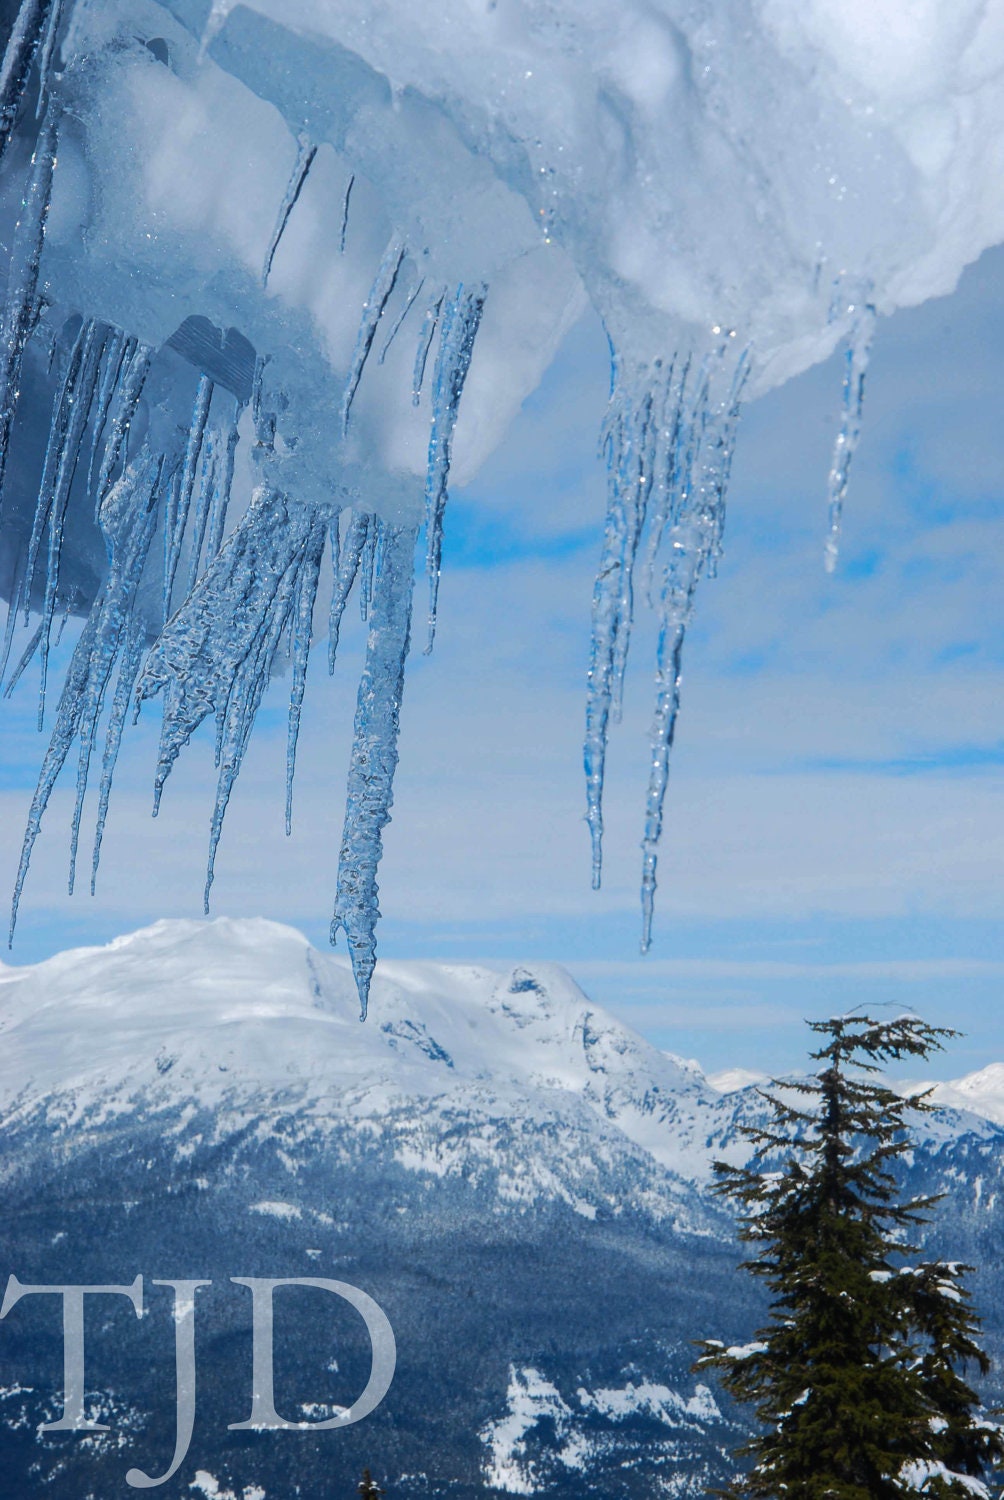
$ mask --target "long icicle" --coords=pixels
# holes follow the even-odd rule
[[[611,711],[614,722],[620,723],[622,715],[623,686],[634,619],[634,577],[636,558],[652,489],[656,454],[653,430],[654,395],[650,392],[642,399],[627,436],[628,440],[619,457],[624,508],[623,564],[620,570],[620,595],[617,608],[617,627],[614,640]]]
[[[269,682],[276,652],[294,608],[305,555],[313,530],[313,517],[306,534],[301,536],[300,544],[277,579],[270,609],[264,619],[248,654],[244,657],[232,682],[222,717],[222,732],[218,737],[219,774],[211,825],[203,910],[209,915],[211,890],[215,876],[215,863],[224,820],[234,785],[239,774],[260,703]]]
[[[345,250],[349,216],[350,201],[355,179],[354,173],[349,176],[343,198],[342,213],[339,237],[339,253],[344,254]]]
[[[291,835],[293,790],[297,747],[311,641],[313,617],[327,528],[323,517],[317,516],[307,541],[298,581],[296,603],[292,621],[292,676],[289,707],[287,745],[285,825],[287,836]]]
[[[846,356],[841,425],[836,439],[827,487],[828,529],[824,552],[824,568],[829,573],[833,573],[837,565],[844,503],[848,486],[851,464],[860,439],[865,383],[877,318],[875,306],[868,301],[860,310],[851,331]]]
[[[81,725],[85,706],[92,701],[95,684],[110,673],[119,647],[124,624],[130,612],[149,551],[156,519],[157,473],[147,454],[143,463],[124,475],[109,495],[102,510],[102,527],[111,556],[108,575],[76,644],[60,698],[55,724],[29,811],[11,909],[9,945],[13,940],[19,905],[34,846],[56,780]],[[140,491],[147,496],[146,503],[136,503]]]
[[[11,697],[18,682],[37,651],[41,641],[43,627],[39,622],[8,680],[4,690],[4,696],[7,700]]]
[[[382,830],[390,820],[405,666],[409,646],[417,528],[406,525],[385,525],[382,567],[376,581],[364,669],[359,685],[331,937],[333,943],[340,928],[345,932],[361,1007],[361,1019],[365,1019],[376,951],[375,928],[379,916],[377,872],[382,852]]]
[[[28,545],[26,573],[22,601],[25,625],[28,623],[31,593],[36,571],[39,552],[51,512],[59,467],[66,443],[69,424],[74,413],[74,396],[79,381],[84,352],[92,340],[94,324],[86,320],[81,325],[69,354],[61,382],[54,398],[42,472]]]
[[[682,651],[698,585],[705,570],[710,570],[719,554],[725,517],[725,500],[743,391],[749,368],[749,353],[745,350],[738,360],[727,396],[721,401],[714,419],[707,417],[708,381],[702,378],[698,385],[698,416],[693,425],[701,435],[689,448],[687,470],[677,477],[677,502],[671,509],[670,555],[664,573],[656,678],[657,692],[651,739],[651,760],[646,802],[641,890],[642,920],[641,951],[647,953],[651,943],[657,875],[658,850],[662,832],[669,765],[680,704]]]
[[[359,563],[359,606],[361,622],[367,623],[372,599],[377,553],[378,535],[380,531],[380,520],[375,515],[370,518],[370,522]]]
[[[387,354],[395,338],[421,291],[424,285],[424,277],[417,282],[407,298],[400,312],[392,325],[379,355],[378,364],[384,365]]]
[[[206,550],[206,560],[207,566],[219,553],[223,544],[235,468],[236,449],[239,439],[239,422],[245,406],[235,398],[234,412],[226,429],[222,460],[217,469],[208,529],[208,538]]]
[[[433,386],[433,410],[428,457],[426,488],[427,575],[429,588],[428,634],[425,655],[431,654],[435,638],[443,538],[443,521],[447,500],[454,431],[464,386],[468,374],[475,341],[482,317],[487,290],[482,284],[470,292],[460,285],[447,307],[443,320]]]
[[[266,287],[278,247],[317,153],[318,148],[304,133],[297,136],[297,154],[292,173],[279,209],[276,222],[263,265],[262,286]]]
[[[39,57],[39,85],[36,118],[41,118],[48,105],[50,89],[50,76],[61,20],[64,0],[52,0],[41,45]]]
[[[405,254],[404,244],[395,236],[385,251],[368,297],[364,305],[351,365],[342,401],[340,422],[343,436],[347,433],[351,407],[382,316],[394,289]]]
[[[328,641],[328,664],[329,674],[333,673],[339,641],[341,622],[348,596],[359,569],[369,530],[376,520],[368,513],[352,513],[344,541],[341,545],[336,558],[334,543],[332,547],[332,558],[334,574],[329,616]]]
[[[79,741],[75,802],[71,821],[68,893],[74,892],[80,826],[95,741],[109,683],[116,659],[135,633],[135,609],[139,580],[147,560],[155,525],[155,507],[161,464],[150,462],[145,474],[139,475],[136,493],[138,519],[126,518],[128,559],[121,594],[112,607],[115,617],[105,620],[106,630],[98,634],[97,649],[92,650],[86,687],[78,709],[76,731]]]
[[[12,138],[24,99],[33,63],[43,36],[53,0],[22,0],[0,64],[0,162]]]
[[[81,351],[78,371],[67,396],[68,409],[65,413],[65,427],[60,437],[60,446],[54,485],[49,502],[49,526],[45,591],[42,616],[43,630],[40,651],[40,676],[38,728],[43,726],[51,627],[56,602],[65,519],[71,490],[82,446],[84,432],[94,398],[100,370],[101,357],[107,332],[105,325],[88,321]]]
[[[2,506],[4,480],[12,427],[19,391],[21,366],[24,350],[36,324],[38,312],[36,297],[40,264],[50,203],[57,144],[57,130],[54,112],[50,111],[41,129],[32,160],[32,167],[21,213],[15,226],[7,292],[0,320],[0,510]]]
[[[130,347],[134,342],[119,330],[112,327],[108,334],[102,359],[102,370],[92,418],[92,430],[90,454],[88,465],[86,488],[88,495],[93,495],[96,476],[98,469],[98,460],[113,399],[130,352]]]
[[[603,548],[593,592],[590,666],[587,675],[586,727],[583,753],[587,799],[586,819],[591,841],[592,887],[599,890],[602,875],[603,795],[607,741],[611,716],[617,721],[633,613],[633,570],[652,482],[653,456],[648,445],[653,399],[651,391],[640,402],[640,413],[635,413],[624,396],[616,392],[604,434],[608,471],[608,504]]]
[[[0,651],[0,683],[4,677],[9,659],[18,611],[18,602],[22,586],[26,555],[23,549],[19,547],[14,555],[9,585],[7,614],[2,647]]]
[[[438,298],[427,308],[420,331],[413,373],[412,390],[412,403],[415,407],[419,406],[428,358],[432,342],[437,326],[446,292],[441,292]]]
[[[221,457],[218,451],[218,434],[210,427],[204,436],[199,491],[192,528],[187,585],[185,591],[185,598],[190,595],[199,576],[201,559],[214,498],[219,488],[219,469]]]
[[[95,502],[97,511],[111,487],[114,470],[121,460],[124,465],[128,460],[128,442],[131,425],[137,411],[154,352],[153,348],[129,338],[119,380],[116,386],[111,410],[106,422],[107,431],[101,463],[99,469]]]
[[[164,618],[170,617],[172,594],[190,509],[214,388],[213,381],[203,373],[200,377],[188,437],[180,482],[170,504],[165,537]]]
[[[115,770],[125,723],[147,642],[146,632],[134,611],[129,620],[107,727],[100,780],[92,856],[90,891],[94,895]]]
[[[312,521],[312,512],[263,486],[254,494],[250,506],[179,610],[170,620],[149,653],[137,688],[136,705],[159,693],[164,693],[163,723],[154,786],[154,809],[158,810],[163,788],[179,753],[206,717],[214,711],[225,719],[237,679],[254,658],[275,611],[278,591],[291,566],[302,554]]]

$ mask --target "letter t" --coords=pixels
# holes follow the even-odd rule
[[[11,1273],[0,1311],[0,1319],[4,1319],[22,1297],[35,1294],[57,1294],[63,1297],[64,1370],[63,1414],[60,1420],[42,1425],[40,1431],[70,1430],[75,1431],[106,1431],[108,1425],[86,1421],[84,1413],[85,1389],[84,1299],[86,1294],[113,1294],[127,1297],[132,1301],[137,1318],[142,1317],[143,1305],[142,1276],[138,1275],[131,1285],[23,1285]]]

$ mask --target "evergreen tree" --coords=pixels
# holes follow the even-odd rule
[[[905,1117],[932,1108],[923,1095],[903,1098],[874,1078],[883,1061],[925,1057],[953,1033],[907,1016],[884,1023],[861,1016],[809,1024],[825,1040],[811,1055],[819,1070],[806,1081],[778,1083],[783,1095],[764,1093],[772,1115],[767,1127],[745,1130],[757,1153],[744,1170],[717,1163],[718,1191],[742,1206],[741,1237],[758,1251],[744,1267],[764,1280],[772,1295],[770,1322],[748,1347],[727,1349],[718,1341],[706,1341],[697,1368],[718,1367],[727,1390],[742,1403],[753,1403],[762,1429],[740,1452],[753,1458],[752,1469],[733,1483],[730,1494],[769,1500],[896,1500],[921,1490],[938,1500],[987,1495],[980,1476],[1004,1463],[1004,1435],[980,1414],[979,1397],[962,1376],[968,1363],[985,1373],[989,1364],[977,1341],[980,1324],[961,1280],[970,1267],[950,1262],[906,1263],[917,1251],[908,1241],[911,1228],[926,1221],[936,1198],[902,1199],[893,1168],[911,1145]]]

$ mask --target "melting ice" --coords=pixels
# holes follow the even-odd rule
[[[331,932],[345,932],[364,1010],[374,960],[382,831],[390,813],[419,531],[423,529],[431,649],[450,481],[469,477],[498,442],[588,300],[603,318],[612,350],[611,401],[602,436],[610,499],[594,594],[584,756],[594,885],[601,881],[604,765],[640,599],[658,614],[651,766],[642,826],[643,947],[648,947],[684,643],[700,580],[716,570],[739,405],[846,344],[844,404],[831,471],[819,484],[827,566],[833,568],[877,318],[953,287],[964,265],[1004,236],[1004,184],[995,168],[1004,139],[1004,0],[711,0],[445,0],[437,6],[345,0],[21,0],[0,63],[0,238],[8,254],[0,339],[0,587],[9,609],[0,656],[6,692],[35,683],[49,742],[28,818],[11,925],[56,777],[75,757],[76,795],[69,840],[72,889],[88,789],[97,780],[91,867],[94,883],[123,728],[149,699],[162,705],[154,806],[179,753],[203,721],[214,723],[218,777],[210,827],[207,904],[228,803],[269,681],[288,663],[287,828],[309,654],[325,608],[331,670],[352,589],[370,629],[355,722]],[[69,614],[85,621],[55,704],[47,678],[52,645]]]

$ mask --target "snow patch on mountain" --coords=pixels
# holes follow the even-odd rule
[[[951,1109],[968,1111],[998,1124],[1004,1124],[1004,1063],[992,1063],[983,1068],[960,1078],[932,1085],[931,1102]]]
[[[532,1495],[547,1486],[531,1451],[531,1438],[544,1424],[553,1424],[555,1441],[547,1456],[567,1471],[584,1471],[605,1442],[605,1432],[591,1421],[587,1433],[584,1421],[597,1418],[616,1426],[638,1416],[645,1417],[671,1430],[702,1431],[725,1420],[708,1387],[698,1383],[689,1397],[652,1380],[629,1380],[621,1387],[605,1387],[591,1391],[581,1384],[576,1391],[577,1407],[565,1400],[557,1386],[536,1367],[510,1367],[505,1414],[483,1426],[480,1436],[487,1450],[484,1465],[485,1482],[491,1487],[516,1495]]]

